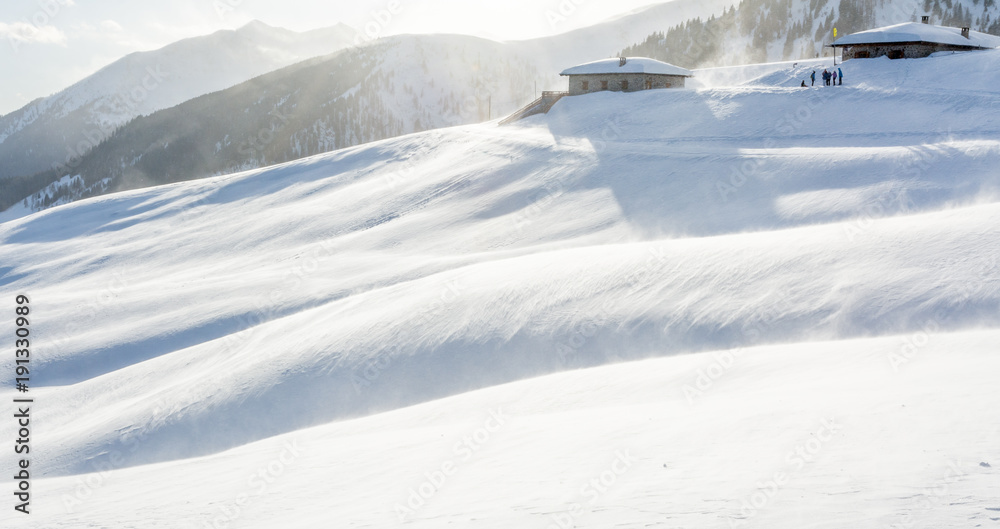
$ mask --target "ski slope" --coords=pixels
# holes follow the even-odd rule
[[[596,94],[563,99],[548,113],[501,128],[492,123],[410,135],[246,173],[85,200],[0,224],[0,286],[32,297],[34,425],[34,515],[0,515],[25,527],[271,527],[275,526],[430,527],[968,527],[998,519],[996,346],[1000,319],[1000,129],[994,108],[1000,51],[907,61],[849,61],[843,88],[796,88],[815,64],[747,69],[740,84],[698,89]],[[15,437],[7,420],[0,436]]]

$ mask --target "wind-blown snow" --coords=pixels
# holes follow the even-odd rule
[[[231,527],[400,525],[500,527],[717,526],[782,527],[969,526],[996,518],[996,343],[1000,321],[1000,127],[991,109],[999,90],[984,74],[1000,67],[1000,52],[989,51],[907,61],[857,60],[844,63],[844,87],[796,88],[813,63],[755,72],[750,83],[713,89],[604,93],[561,99],[550,112],[500,128],[493,123],[416,134],[235,175],[80,201],[0,225],[0,285],[32,296],[36,413],[36,514],[17,522],[28,527],[205,526],[220,518]],[[0,436],[12,438],[9,421],[0,423]]]

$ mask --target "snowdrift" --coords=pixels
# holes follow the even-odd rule
[[[834,88],[797,89],[809,63],[743,74],[754,78],[738,86],[565,97],[548,113],[501,128],[492,123],[412,135],[236,175],[97,198],[0,224],[0,286],[32,296],[37,438],[40,507],[35,526],[146,525],[149,520],[188,520],[193,527],[223,515],[233,527],[266,527],[289,515],[297,526],[317,525],[334,514],[355,526],[457,523],[480,526],[639,526],[670,517],[670,524],[824,527],[896,522],[901,512],[918,512],[941,527],[989,517],[988,452],[1000,433],[990,420],[998,395],[991,382],[1000,304],[1000,136],[993,107],[998,89],[968,72],[998,72],[1000,53],[986,52],[913,61],[851,61],[843,66],[849,84]],[[832,446],[799,465],[782,459],[814,434]],[[925,509],[917,493],[947,477],[953,462],[962,474]],[[481,428],[497,441],[471,453],[449,451]],[[777,472],[792,475],[755,508],[754,496]],[[248,484],[247,477],[277,458],[283,471]],[[76,505],[77,486],[85,474],[102,482]],[[253,507],[231,505],[240,492],[254,496]],[[497,426],[497,409],[509,414],[511,427]],[[594,476],[596,499],[580,489]],[[959,507],[941,509],[954,498],[971,498]],[[914,78],[942,79],[933,86],[910,82]],[[439,495],[418,492],[425,479]],[[601,483],[610,468],[617,486]]]

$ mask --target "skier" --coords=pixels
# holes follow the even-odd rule
[[[811,75],[811,86],[813,86],[815,85],[816,75],[816,71],[814,70]]]
[[[836,71],[831,72],[831,73],[833,84],[835,87],[837,84],[837,78],[838,76],[837,71]]]
[[[804,80],[802,80],[801,85],[801,87],[807,87],[807,85],[806,85]]]
[[[839,84],[842,85],[843,77],[843,73],[841,69],[839,68],[838,67],[839,77]]]

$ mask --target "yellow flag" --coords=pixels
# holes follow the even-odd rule
[[[837,36],[837,28],[834,28],[833,31],[833,35],[835,39]]]

